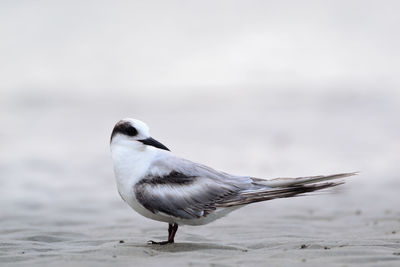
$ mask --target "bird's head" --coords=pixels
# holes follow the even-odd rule
[[[130,146],[134,148],[141,149],[145,149],[148,145],[159,149],[168,150],[169,152],[169,149],[161,143],[151,137],[149,133],[149,127],[145,123],[141,121],[136,119],[127,118],[119,121],[115,125],[111,135],[110,142],[111,146],[119,145]]]

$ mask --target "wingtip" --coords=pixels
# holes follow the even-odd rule
[[[354,171],[356,172],[344,173],[340,174],[342,177],[346,177],[358,175],[360,174],[360,171]]]

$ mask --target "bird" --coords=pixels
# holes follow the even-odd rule
[[[143,122],[137,119],[126,118],[117,122],[112,130],[110,142],[111,157],[118,191],[121,197],[131,208],[144,217],[158,221],[168,223],[168,240],[158,242],[151,240],[147,243],[162,245],[174,243],[174,239],[179,225],[204,225],[223,217],[233,211],[248,204],[272,199],[293,197],[344,184],[343,180],[335,180],[357,174],[356,172],[293,178],[285,178],[265,179],[248,176],[232,175],[174,155],[166,146],[150,136],[149,127]]]

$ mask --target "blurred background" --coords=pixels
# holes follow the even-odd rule
[[[130,117],[145,121],[150,126],[152,136],[163,143],[178,155],[231,173],[268,178],[313,175],[357,171],[362,172],[331,195],[256,204],[231,215],[232,220],[218,222],[201,230],[211,236],[214,227],[228,227],[234,220],[240,228],[243,216],[255,215],[254,221],[268,223],[259,215],[258,209],[270,209],[283,216],[296,212],[309,215],[316,211],[329,214],[356,214],[365,216],[362,226],[389,214],[393,223],[381,232],[400,231],[399,189],[400,111],[400,45],[398,1],[0,1],[0,216],[4,250],[0,254],[6,262],[29,260],[35,264],[38,255],[52,256],[48,260],[72,257],[91,246],[82,240],[96,239],[95,250],[123,237],[139,244],[158,235],[163,238],[165,225],[145,219],[134,213],[120,199],[116,190],[109,150],[109,137],[115,123],[121,118]],[[189,233],[194,229],[182,230],[182,241],[191,241]],[[135,224],[150,227],[136,231],[131,228]],[[221,235],[221,241],[228,237],[229,232]]]

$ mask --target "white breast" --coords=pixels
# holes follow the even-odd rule
[[[134,192],[134,187],[136,183],[146,175],[156,154],[155,148],[150,147],[140,151],[135,150],[128,146],[122,145],[111,146],[111,152],[118,191],[122,199],[126,202],[137,212],[143,216],[156,220],[166,222],[175,222],[170,216],[165,216],[161,214],[155,214],[145,208],[138,202]]]

